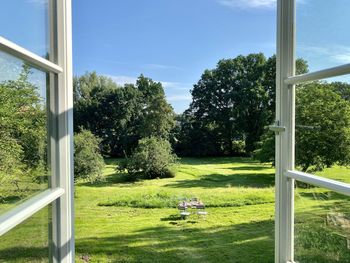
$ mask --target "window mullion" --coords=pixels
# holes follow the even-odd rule
[[[31,52],[0,36],[0,50],[1,50],[18,58],[34,66],[47,72],[61,73],[62,72],[62,68],[54,63]]]
[[[282,263],[290,261],[293,262],[294,246],[294,235],[293,231],[294,217],[294,180],[287,177],[283,174],[287,170],[293,170],[294,166],[294,115],[295,101],[294,86],[289,86],[285,83],[285,79],[295,74],[295,0],[278,0],[277,9],[278,9],[277,18],[277,29],[276,82],[276,120],[281,126],[285,127],[285,131],[276,133],[276,206],[275,229],[275,262]]]
[[[56,86],[55,93],[55,114],[56,122],[55,147],[56,163],[55,180],[53,183],[65,190],[65,194],[53,204],[53,241],[54,245],[53,262],[68,263],[74,262],[74,215],[73,200],[74,196],[73,191],[74,184],[73,167],[73,90],[72,83],[73,79],[72,66],[72,49],[71,14],[71,0],[65,0],[63,1],[55,1],[56,21],[52,26],[56,28],[56,40],[54,46],[57,63],[63,70],[62,74],[58,74],[54,80]]]
[[[350,63],[348,64],[347,64],[318,71],[308,73],[300,75],[295,76],[291,76],[285,79],[285,84],[289,84],[290,85],[295,84],[293,85],[298,84],[309,81],[313,81],[328,78],[340,76],[348,74],[350,74]]]
[[[64,194],[64,189],[60,188],[55,188],[53,189],[49,189],[28,200],[1,216],[0,217],[0,236],[4,234],[37,212],[41,209],[45,207]]]

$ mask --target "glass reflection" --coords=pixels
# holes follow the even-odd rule
[[[4,235],[0,237],[0,262],[14,263],[21,262],[31,263],[48,262],[49,257],[51,250],[50,242],[51,238],[51,206],[43,209],[21,224],[17,226]]]
[[[0,150],[0,213],[6,211],[15,205],[38,192],[48,188],[49,172],[47,157],[48,152],[47,148],[47,105],[46,100],[47,74],[32,68],[21,61],[10,56],[0,52]]]
[[[13,42],[35,53],[40,56],[44,57],[48,57],[50,43],[49,40],[49,0],[8,0],[1,2],[0,15],[0,36],[4,37]]]
[[[331,179],[338,180],[350,183],[350,86],[348,76],[341,77],[299,85],[296,90],[295,138],[296,144],[296,152],[295,161],[297,169],[306,172],[314,174]]]
[[[347,33],[350,25],[350,17],[348,14],[350,10],[349,0],[338,0],[334,1],[322,0],[301,0],[297,1],[297,56],[304,59],[308,62],[311,71],[319,70],[348,63],[350,63],[350,34]]]
[[[336,262],[350,262],[350,198],[332,191],[316,187],[300,182],[296,182],[295,201],[295,257],[297,262],[309,263],[314,262],[321,263],[325,262],[329,263]]]

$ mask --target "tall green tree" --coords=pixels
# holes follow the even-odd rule
[[[244,141],[246,154],[251,154],[258,146],[261,136],[264,132],[264,128],[274,120],[275,102],[276,56],[267,58],[261,53],[244,56],[239,56],[233,59],[224,59],[219,61],[216,68],[211,70],[205,70],[198,83],[194,85],[192,92],[193,100],[189,109],[185,112],[186,120],[181,130],[193,137],[201,137],[200,145],[196,144],[196,148],[203,146],[202,148],[213,149],[212,155],[216,155],[218,150],[222,154],[234,154],[234,149],[233,145],[234,141]],[[297,66],[298,72],[303,73],[307,72],[307,66],[306,62],[302,60],[297,60]],[[183,137],[179,144],[185,141]],[[212,139],[217,140],[213,143]],[[176,148],[185,148],[182,146]]]
[[[345,165],[349,165],[350,157],[350,103],[345,98],[339,90],[339,83],[330,83],[314,82],[309,84],[299,85],[296,92],[296,133],[295,137],[296,147],[296,154],[295,163],[302,171],[317,170],[321,170],[325,167],[329,167],[335,164]],[[274,133],[268,131],[262,137],[259,148],[255,153],[255,157],[262,162],[274,162],[275,154],[274,148],[275,140]]]
[[[14,185],[19,189],[19,181],[27,182],[39,175],[44,176],[47,165],[47,138],[46,131],[47,123],[45,102],[38,92],[38,88],[29,82],[28,78],[31,72],[28,66],[24,65],[21,73],[18,79],[6,81],[0,83],[0,176],[0,200],[4,193]]]
[[[310,169],[321,170],[325,167],[329,167],[337,163],[341,165],[350,165],[350,106],[349,102],[345,100],[338,94],[329,88],[330,84],[319,83],[315,82],[298,87],[296,95],[296,139],[296,164],[300,166],[304,172]]]
[[[206,70],[199,81],[194,87],[192,91],[193,100],[190,107],[196,119],[210,124],[215,127],[216,132],[221,135],[224,151],[228,153],[232,153],[232,142],[236,139],[244,139],[246,142],[246,149],[249,153],[254,147],[255,138],[260,136],[260,127],[269,122],[272,118],[271,114],[267,109],[269,97],[262,84],[264,75],[264,66],[266,62],[266,57],[262,54],[251,54],[247,56],[239,56],[233,59],[225,59],[220,61],[215,69],[211,70]]]
[[[170,104],[166,100],[164,90],[160,82],[156,82],[149,78],[147,78],[142,75],[138,78],[135,88],[141,93],[141,98],[139,107],[141,108],[138,126],[139,130],[138,131],[140,138],[153,137],[157,137],[167,139],[169,139],[169,135],[175,124],[175,115],[173,109]]]
[[[141,75],[135,84],[127,84],[122,87],[117,86],[112,80],[103,76],[99,76],[93,72],[74,79],[75,115],[75,129],[78,131],[83,128],[89,130],[98,137],[102,139],[102,145],[103,153],[112,156],[125,156],[125,154],[130,154],[137,145],[139,140],[146,137],[155,136],[168,139],[170,130],[174,127],[174,115],[173,110],[166,100],[164,90],[161,83],[152,80]]]

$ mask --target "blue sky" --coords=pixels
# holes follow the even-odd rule
[[[215,67],[219,59],[233,57],[239,54],[245,54],[262,51],[269,55],[273,54],[275,49],[275,23],[276,19],[273,4],[256,8],[243,4],[235,5],[230,1],[206,0],[149,0],[145,1],[135,0],[104,0],[98,2],[91,0],[74,0],[73,18],[74,66],[75,74],[82,74],[86,71],[95,70],[99,73],[112,77],[117,83],[133,82],[141,73],[153,79],[164,83],[168,100],[174,107],[176,111],[180,112],[187,108],[191,98],[189,91],[194,83],[198,81],[204,69]]]
[[[254,52],[262,52],[269,56],[275,53],[276,29],[276,0],[73,0],[73,49],[74,75],[80,75],[92,71],[111,77],[118,83],[134,82],[141,73],[163,83],[169,101],[177,112],[181,112],[188,107],[191,99],[189,91],[198,80],[204,70],[214,68],[219,59],[232,58],[240,54],[248,54]],[[311,71],[350,62],[350,36],[348,32],[350,18],[347,14],[350,9],[348,0],[298,0],[297,15],[297,56],[308,59]],[[41,55],[46,55],[48,43],[47,28],[47,0],[6,0],[0,10],[0,35],[5,37]],[[19,72],[12,68],[8,70],[1,67],[0,80],[13,77]],[[45,77],[36,70],[31,78],[38,83]],[[9,58],[0,54],[0,62],[4,65]],[[350,80],[344,77],[340,80]]]

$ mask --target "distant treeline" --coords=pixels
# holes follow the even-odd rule
[[[102,139],[102,151],[106,156],[121,157],[128,156],[137,145],[140,139],[150,137],[159,137],[170,141],[175,152],[180,156],[194,156],[253,155],[262,161],[273,161],[274,153],[274,136],[264,128],[272,123],[275,117],[275,96],[276,60],[275,56],[267,58],[261,53],[219,60],[216,68],[204,72],[191,91],[192,101],[188,109],[182,114],[176,115],[166,99],[162,84],[140,75],[136,83],[119,86],[109,78],[90,73],[74,78],[75,118],[75,130],[88,129]],[[297,107],[296,122],[303,127],[318,127],[318,129],[296,129],[297,146],[308,153],[308,158],[301,150],[297,160],[303,160],[299,163],[305,171],[310,167],[320,168],[341,162],[348,163],[350,152],[350,116],[349,112],[350,84],[338,82],[331,83],[314,82],[297,87]],[[296,65],[297,74],[309,72],[306,60],[298,59]],[[323,137],[325,145],[321,145],[319,136]],[[329,157],[330,151],[335,157]]]

